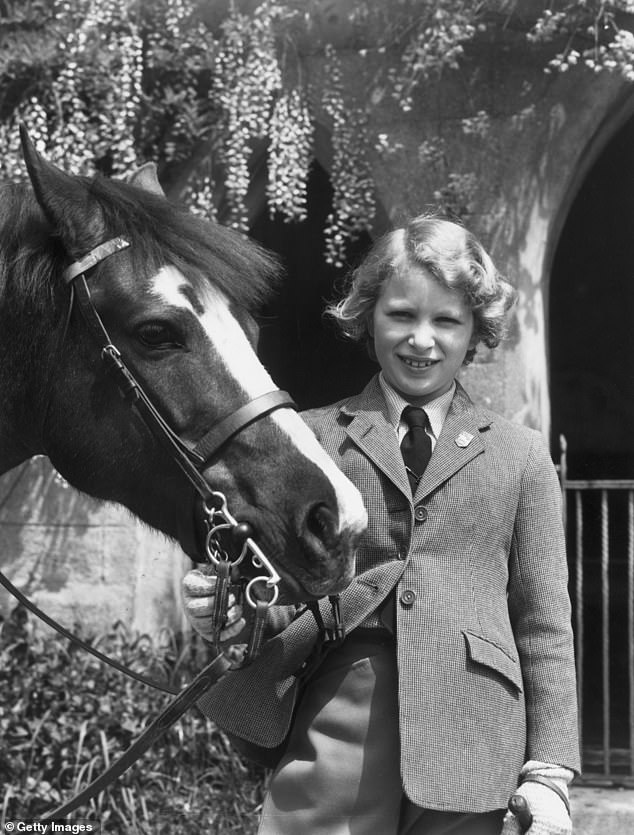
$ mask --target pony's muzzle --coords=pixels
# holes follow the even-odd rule
[[[299,528],[299,537],[303,548],[305,560],[303,584],[308,592],[317,597],[326,594],[336,594],[346,588],[351,581],[354,573],[354,543],[350,542],[350,536],[340,532],[338,514],[324,503],[318,502],[309,507]]]

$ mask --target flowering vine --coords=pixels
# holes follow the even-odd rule
[[[325,227],[326,259],[337,265],[345,264],[347,243],[372,225],[375,209],[374,176],[371,162],[401,153],[404,147],[385,130],[372,137],[370,129],[372,110],[387,94],[405,114],[412,113],[419,89],[443,74],[474,66],[468,45],[515,14],[502,0],[394,0],[386,5],[360,0],[346,13],[355,30],[350,49],[367,55],[363,32],[373,32],[372,49],[389,58],[362,97],[354,98],[344,87],[339,53],[316,35],[311,15],[282,0],[228,1],[226,14],[207,0],[43,0],[26,4],[19,0],[4,0],[0,7],[0,44],[0,177],[14,180],[23,176],[16,122],[24,119],[37,146],[65,169],[83,174],[98,170],[119,176],[148,158],[157,161],[163,181],[197,213],[217,217],[246,233],[249,228],[249,204],[254,150],[267,155],[266,195],[269,213],[296,223],[306,218],[308,176],[314,155],[315,119],[324,117],[331,134],[333,203]],[[634,0],[548,0],[530,26],[523,22],[529,43],[550,50],[546,71],[565,72],[580,66],[597,73],[605,70],[634,81],[634,34],[622,26],[622,14],[634,14]],[[428,135],[418,149],[418,164],[432,167],[441,182],[433,197],[456,213],[469,213],[477,192],[473,171],[453,171],[443,137]],[[486,111],[478,110],[459,125],[470,143],[490,140],[490,120]],[[315,88],[304,63],[307,55],[325,57],[324,80]]]
[[[334,193],[332,212],[327,216],[325,232],[327,261],[338,267],[344,266],[347,241],[356,239],[361,232],[368,229],[374,216],[374,184],[367,154],[367,117],[365,111],[344,100],[341,66],[337,53],[329,45],[326,49],[328,82],[324,89],[322,103],[325,113],[332,119],[332,135],[333,157],[331,172]]]
[[[225,181],[230,212],[230,224],[241,231],[248,231],[248,217],[246,199],[250,181],[249,160],[251,153],[250,141],[267,136],[275,97],[282,87],[282,74],[277,55],[273,25],[277,18],[285,13],[283,8],[267,0],[256,9],[251,18],[235,12],[230,13],[223,26],[223,39],[216,63],[216,70],[211,93],[222,105],[225,139],[220,157],[225,169]]]
[[[309,111],[301,90],[296,88],[288,92],[281,93],[274,106],[271,119],[270,142],[268,152],[268,169],[267,198],[271,218],[277,211],[285,220],[300,222],[306,219],[307,199],[307,186],[310,166],[312,161],[313,135],[313,125]]]
[[[419,8],[417,22],[413,25],[411,34],[406,40],[399,65],[395,66],[389,72],[393,97],[397,100],[401,108],[406,112],[412,110],[414,90],[432,76],[437,77],[446,69],[457,69],[464,50],[464,44],[473,38],[477,30],[477,20],[481,13],[480,4],[459,2],[452,0],[439,0],[427,8],[427,14]]]
[[[634,34],[618,25],[616,16],[619,12],[634,14],[634,2],[630,0],[587,0],[583,3],[565,2],[560,9],[548,8],[540,15],[527,35],[529,41],[536,44],[545,44],[561,38],[565,39],[565,47],[548,62],[545,72],[565,72],[578,65],[584,66],[596,73],[603,71],[618,72],[628,81],[634,81]],[[585,39],[589,45],[578,49],[576,44],[579,39]]]
[[[38,148],[47,154],[52,161],[75,173],[89,173],[94,170],[96,162],[107,154],[111,157],[113,174],[123,170],[136,162],[134,131],[138,113],[142,67],[141,41],[135,26],[127,13],[129,3],[122,0],[53,0],[51,24],[66,33],[59,45],[60,70],[48,86],[43,87],[23,104],[2,127],[0,139],[12,152],[7,157],[4,153],[0,161],[5,176],[22,175],[17,146],[17,122],[24,119]],[[107,63],[97,72],[90,66],[97,53]],[[82,20],[80,26],[73,25],[78,18]],[[99,108],[94,107],[95,100],[99,101]]]

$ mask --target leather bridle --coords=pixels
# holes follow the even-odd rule
[[[206,553],[201,561],[212,561],[214,552],[225,552],[217,537],[224,531],[237,532],[242,549],[241,562],[246,551],[250,552],[253,565],[266,570],[268,576],[254,578],[249,584],[251,591],[255,582],[264,580],[274,596],[268,599],[268,604],[273,605],[277,599],[280,576],[253,538],[250,526],[237,520],[229,510],[225,496],[212,488],[202,474],[208,462],[232,438],[250,424],[281,408],[298,408],[286,391],[274,390],[251,400],[209,429],[193,448],[186,445],[171,428],[154,405],[146,392],[127,365],[112,340],[92,300],[86,273],[107,258],[129,247],[130,243],[125,237],[115,237],[99,245],[64,270],[63,279],[71,290],[69,321],[75,299],[82,316],[100,349],[101,357],[112,372],[125,399],[132,403],[153,435],[159,440],[201,498],[207,528]]]
[[[221,649],[219,637],[226,614],[230,587],[235,584],[234,574],[248,555],[253,566],[264,573],[251,579],[241,578],[243,597],[255,611],[251,633],[245,656],[247,664],[256,656],[263,639],[267,610],[277,601],[281,577],[253,538],[250,526],[237,520],[229,510],[225,496],[212,488],[202,474],[210,459],[232,438],[250,424],[281,408],[298,408],[286,392],[275,390],[249,401],[214,426],[191,448],[182,441],[161,415],[114,345],[91,297],[86,273],[103,260],[129,247],[131,242],[122,237],[116,237],[101,244],[66,269],[62,275],[70,290],[69,305],[59,343],[60,349],[66,336],[75,302],[99,347],[101,358],[112,372],[123,395],[136,409],[149,429],[162,444],[198,494],[203,506],[207,531],[205,542],[205,559],[215,565],[217,581],[213,614],[216,655],[156,718],[126,752],[99,777],[65,804],[47,814],[43,821],[50,821],[65,816],[91,799],[125,771],[207,690],[236,665]],[[31,602],[0,572],[0,583],[31,611],[67,638],[120,671],[159,689],[173,691],[129,670],[75,637]],[[332,634],[324,626],[316,604],[308,604],[318,620],[321,635],[335,645],[343,639],[337,596],[331,598],[335,628]],[[236,549],[239,555],[233,559],[226,549],[227,539]],[[49,408],[48,402],[43,412],[43,432]],[[257,584],[264,584],[264,589],[256,595],[253,590]]]
[[[94,248],[86,256],[67,267],[63,274],[64,281],[71,289],[71,301],[75,297],[81,313],[100,349],[102,359],[113,372],[120,389],[125,397],[134,403],[148,427],[168,449],[172,457],[206,504],[215,494],[201,473],[211,458],[234,436],[250,424],[281,408],[298,409],[291,397],[284,391],[274,390],[251,400],[209,429],[193,448],[186,445],[167,424],[122,358],[93,303],[87,281],[86,272],[108,257],[129,247],[131,242],[122,237],[116,237]]]

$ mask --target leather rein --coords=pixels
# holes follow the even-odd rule
[[[207,560],[216,567],[216,591],[212,616],[215,656],[182,691],[160,684],[122,665],[75,636],[43,612],[27,598],[0,571],[0,583],[28,609],[69,640],[121,672],[147,685],[177,695],[130,747],[101,775],[67,802],[46,815],[43,822],[64,817],[97,795],[128,769],[189,707],[236,665],[220,648],[220,634],[226,618],[230,591],[245,600],[255,612],[249,642],[241,666],[250,662],[257,654],[263,639],[267,610],[278,598],[281,577],[253,538],[251,526],[237,520],[230,512],[224,494],[212,489],[201,473],[208,462],[224,444],[248,425],[281,408],[298,408],[285,391],[274,390],[250,401],[212,427],[192,449],[186,445],[167,424],[125,362],[111,339],[93,303],[85,273],[108,257],[129,247],[129,241],[122,237],[116,237],[96,247],[65,270],[63,276],[70,289],[69,307],[60,341],[60,348],[65,338],[75,301],[100,349],[101,358],[112,372],[123,395],[136,409],[152,433],[163,445],[199,495],[204,509],[207,532],[205,546]],[[239,577],[239,565],[247,558],[261,574],[248,580]],[[338,599],[331,598],[338,638],[343,634],[339,621]],[[227,540],[238,556],[232,559],[227,549]],[[255,595],[258,584],[264,587]]]

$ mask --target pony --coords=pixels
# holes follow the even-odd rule
[[[341,591],[352,580],[355,546],[366,525],[366,515],[360,495],[323,450],[308,427],[282,397],[257,356],[256,311],[274,289],[277,266],[273,256],[237,232],[196,216],[165,198],[152,163],[145,165],[126,181],[100,176],[86,177],[69,174],[42,157],[22,127],[22,145],[29,181],[0,185],[0,474],[41,453],[73,487],[100,499],[121,503],[147,524],[176,540],[193,559],[200,559],[202,513],[196,492],[173,457],[123,395],[90,325],[93,317],[146,394],[157,414],[186,454],[195,449],[208,430],[249,409],[248,404],[273,392],[275,406],[244,421],[206,455],[200,469],[201,481],[224,498],[236,521],[247,526],[280,575],[283,601],[305,601]],[[79,270],[94,314],[82,317],[73,303],[71,279]],[[106,257],[93,256],[115,240]]]

